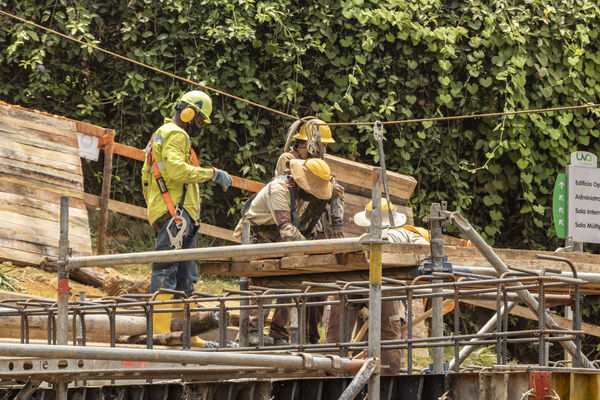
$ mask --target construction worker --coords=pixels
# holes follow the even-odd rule
[[[406,225],[406,216],[396,211],[396,207],[384,198],[381,199],[382,237],[389,242],[402,243],[429,244],[429,232],[425,229]],[[381,340],[398,340],[402,338],[401,324],[405,317],[405,308],[402,303],[395,301],[383,301],[381,309]],[[399,349],[391,349],[381,351],[382,375],[394,375],[399,373],[403,363],[403,351]],[[325,343],[339,343],[339,314],[338,307],[332,307],[327,325]],[[365,206],[364,211],[359,212],[353,216],[354,223],[360,226],[369,227],[371,223],[372,201]],[[357,320],[358,308],[351,308],[349,314],[349,324],[351,333],[356,323],[358,323],[356,329],[360,330],[363,321]],[[394,226],[391,226],[388,210],[391,210]]]
[[[211,180],[219,184],[225,192],[233,180],[228,173],[213,167],[200,167],[196,155],[190,145],[191,137],[199,135],[203,123],[211,123],[212,99],[204,92],[196,90],[184,94],[175,105],[175,111],[171,119],[165,119],[164,124],[155,131],[145,150],[146,157],[142,170],[143,193],[147,204],[148,219],[156,232],[156,251],[176,249],[196,248],[200,209],[198,184]],[[194,261],[153,263],[149,292],[153,293],[162,288],[181,291],[188,296],[192,294],[194,285],[198,278],[197,267]],[[160,300],[170,299],[172,294],[161,294],[155,299]]]
[[[284,174],[276,177],[244,205],[242,212],[242,218],[234,231],[234,237],[241,237],[242,223],[246,219],[250,224],[250,243],[257,243],[291,241],[305,240],[307,235],[312,234],[323,210],[323,203],[331,199],[333,190],[333,186],[330,169],[326,162],[320,159],[310,158],[305,160],[293,159],[289,161],[289,170]],[[285,327],[289,319],[289,310],[285,308],[276,308],[271,324],[269,336],[265,337],[264,345],[283,345],[288,343],[289,336]],[[258,345],[258,311],[253,309],[250,313],[249,330],[249,343],[253,346]],[[287,303],[284,299],[280,303]]]
[[[288,151],[281,154],[276,163],[275,176],[282,175],[287,168],[289,161],[293,159],[306,159],[310,157],[319,157],[318,151],[322,151],[323,155],[327,153],[328,144],[335,143],[330,127],[321,120],[317,119],[312,119],[303,123],[299,132],[293,136],[295,143]],[[344,204],[344,188],[333,180],[334,186],[332,200],[328,202],[320,220],[315,228],[315,234],[313,239],[338,238],[344,237],[343,228]],[[320,339],[318,326],[322,319],[324,312],[324,306],[313,306],[306,309],[307,332],[309,343],[318,343]],[[309,138],[317,142],[313,146],[309,146]],[[314,297],[312,301],[321,301],[325,298]]]

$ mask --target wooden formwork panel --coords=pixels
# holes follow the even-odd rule
[[[69,239],[74,255],[92,255],[92,250],[88,217],[84,201],[83,177],[77,139],[77,125],[74,121],[5,104],[0,102],[0,260],[12,262],[19,265],[26,264],[39,264],[45,257],[58,257],[58,243],[60,231],[60,196],[65,195],[70,196],[69,209]]]

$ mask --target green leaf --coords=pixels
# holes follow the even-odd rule
[[[533,210],[537,213],[543,215],[545,211],[545,207],[540,205],[533,205]]]
[[[529,165],[529,161],[523,158],[516,160],[516,163],[519,169],[524,169]]]
[[[492,83],[492,78],[490,77],[486,77],[488,78],[481,78],[479,79],[479,83],[485,88],[486,88],[490,87]]]
[[[502,213],[498,211],[492,210],[490,210],[489,213],[490,216],[493,221],[498,221],[502,220]]]
[[[433,125],[433,121],[425,121],[423,122],[422,123],[423,127],[427,129],[431,127]]]
[[[350,74],[349,73],[348,78],[351,84],[356,85],[358,85],[358,81],[354,75]]]
[[[408,103],[412,105],[413,104],[415,103],[417,99],[416,96],[412,95],[406,95],[405,98]]]
[[[447,60],[438,60],[438,63],[440,67],[443,71],[448,72],[451,70],[452,66],[451,62]]]
[[[355,56],[355,60],[360,64],[365,65],[367,60],[366,56],[360,54],[356,54]]]
[[[473,95],[475,95],[479,90],[479,86],[475,84],[467,84],[466,86],[468,91]]]

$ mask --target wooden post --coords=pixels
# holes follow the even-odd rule
[[[115,132],[107,129],[105,134],[102,138],[102,147],[104,151],[104,162],[101,193],[100,200],[100,206],[96,252],[98,255],[105,254],[106,250],[106,242],[108,219],[110,192],[112,177],[112,165],[114,145],[114,138]]]

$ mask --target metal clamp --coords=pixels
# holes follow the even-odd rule
[[[335,369],[341,369],[341,362],[342,360],[340,356],[336,355],[325,355],[326,358],[330,358],[332,361],[332,367]]]
[[[380,141],[383,139],[383,126],[381,122],[379,121],[375,121],[373,128],[373,132],[375,140]]]

